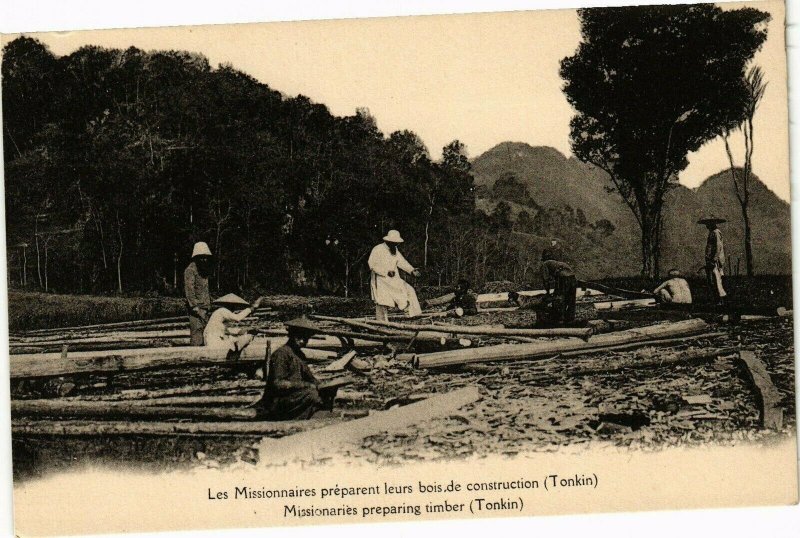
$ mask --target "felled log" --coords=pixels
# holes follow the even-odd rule
[[[340,330],[328,328],[320,328],[317,333],[323,337],[313,337],[309,341],[309,347],[341,347],[341,338],[349,339],[355,347],[375,347],[376,345],[388,342],[401,342],[409,340],[405,336],[395,335],[389,335],[367,334],[350,331]],[[279,332],[274,330],[258,330],[259,334],[266,334],[273,335]],[[326,336],[331,338],[325,338]]]
[[[229,365],[246,362],[263,362],[266,349],[266,343],[255,341],[237,355],[226,349],[215,349],[203,346],[170,347],[109,351],[67,352],[65,357],[60,353],[52,353],[17,355],[10,355],[10,373],[12,379],[28,377],[42,377],[82,373],[115,372],[151,368],[178,367],[197,365],[225,364]],[[335,353],[321,350],[303,349],[309,359],[329,359],[335,357]]]
[[[367,417],[304,432],[278,439],[264,439],[258,448],[263,457],[259,460],[272,465],[285,461],[312,459],[316,457],[329,456],[338,449],[349,444],[358,444],[366,437],[386,432],[400,431],[410,426],[422,424],[432,419],[448,415],[462,407],[478,400],[481,397],[477,387],[468,387],[429,398],[409,405],[372,413]]]
[[[401,357],[409,359],[416,368],[433,368],[465,363],[496,361],[528,359],[547,357],[564,352],[607,348],[618,345],[636,342],[643,342],[660,338],[693,334],[707,330],[708,325],[704,320],[695,319],[674,323],[664,324],[593,336],[586,341],[578,340],[558,340],[535,343],[507,344],[469,349],[408,356]]]
[[[762,428],[781,430],[783,426],[783,409],[781,405],[782,397],[780,392],[773,383],[765,364],[760,360],[756,356],[752,351],[742,350],[735,360],[744,379],[752,386],[759,410],[759,421]]]
[[[334,420],[313,419],[302,421],[201,422],[194,423],[180,422],[82,421],[12,420],[12,434],[15,439],[20,436],[98,436],[103,437],[115,435],[160,436],[185,435],[240,435],[257,436],[284,435],[313,428],[318,428],[332,424]]]
[[[706,332],[696,335],[682,336],[675,338],[660,338],[648,340],[597,348],[561,352],[558,356],[565,357],[580,356],[595,353],[602,353],[616,351],[621,351],[644,347],[666,345],[678,345],[687,342],[699,339],[711,339],[725,336],[729,336],[727,332]]]
[[[184,395],[196,395],[214,392],[236,390],[243,391],[257,389],[263,389],[265,384],[263,380],[239,379],[235,380],[225,381],[159,389],[147,389],[143,388],[127,389],[112,394],[86,394],[72,398],[90,401],[104,400],[108,401],[131,400],[140,400],[170,397]]]
[[[629,299],[640,298],[652,298],[653,294],[649,292],[637,291],[614,287],[595,282],[578,280],[577,285],[599,291],[609,295],[615,295]]]
[[[563,328],[541,329],[521,329],[495,328],[439,324],[429,325],[402,323],[367,320],[366,324],[394,328],[409,331],[428,331],[432,330],[444,333],[469,334],[487,336],[508,336],[541,337],[569,336],[585,338],[591,335],[591,328]]]
[[[15,355],[37,353],[54,353],[62,349],[66,345],[69,350],[74,352],[85,351],[111,351],[132,349],[157,348],[168,346],[172,347],[189,346],[189,338],[183,339],[155,340],[133,340],[109,342],[87,343],[80,342],[67,344],[54,345],[50,344],[37,346],[35,345],[12,345],[9,349],[10,354]]]
[[[365,320],[357,320],[339,317],[319,315],[310,315],[312,319],[335,322],[366,330],[375,333],[385,334],[389,336],[398,337],[402,339],[392,341],[418,342],[433,343],[439,346],[446,347],[453,347],[458,348],[471,346],[472,342],[464,339],[454,338],[448,333],[436,330],[436,327],[429,325],[419,325],[420,329],[406,330],[401,330],[379,326]]]
[[[694,350],[686,352],[648,359],[644,359],[638,358],[633,360],[621,361],[616,361],[594,368],[573,369],[566,372],[566,375],[579,377],[590,375],[611,373],[631,369],[640,369],[653,368],[676,365],[677,364],[689,364],[709,361],[721,356],[730,355],[736,353],[736,348],[729,348],[704,349]]]
[[[327,366],[322,371],[340,371],[344,370],[347,366],[353,359],[356,355],[356,351],[354,350],[345,354],[342,358],[338,359]]]
[[[41,329],[27,331],[23,334],[28,335],[58,333],[64,333],[80,331],[85,331],[97,329],[105,329],[126,328],[150,325],[158,323],[163,323],[182,322],[187,320],[187,316],[177,316],[173,317],[159,318],[147,320],[137,320],[120,322],[97,324],[79,326]]]
[[[164,397],[141,400],[121,400],[146,406],[211,406],[228,405],[247,406],[252,404],[259,400],[261,395],[249,395],[245,394],[241,395],[232,394],[232,395],[183,396]]]
[[[501,292],[499,293],[487,293],[477,295],[476,302],[480,303],[501,302],[509,300],[509,292]],[[604,295],[604,292],[589,288],[582,288],[577,290],[577,297],[588,296]],[[526,290],[517,292],[519,296],[526,297],[534,297],[546,294],[546,290]]]
[[[437,306],[446,305],[453,301],[455,297],[455,293],[452,292],[439,297],[426,300],[423,303],[427,306]]]
[[[640,308],[653,307],[657,304],[655,298],[649,298],[647,299],[634,299],[614,301],[606,301],[593,303],[594,308],[597,310],[612,310],[610,311],[624,310],[634,308]]]
[[[189,332],[188,326],[184,329],[134,331],[123,331],[117,330],[108,332],[98,333],[55,335],[15,337],[12,343],[29,343],[35,345],[45,344],[50,345],[73,345],[77,343],[95,343],[114,342],[128,340],[151,340],[177,338],[186,337],[188,342]]]
[[[102,419],[106,418],[123,417],[128,419],[139,418],[186,418],[196,420],[254,420],[256,416],[256,409],[244,408],[221,408],[142,405],[142,401],[88,401],[76,400],[45,399],[41,400],[11,400],[11,412],[12,418],[25,417],[89,417]]]

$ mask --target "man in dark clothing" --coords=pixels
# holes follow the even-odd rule
[[[319,390],[319,383],[305,362],[306,358],[302,350],[316,331],[316,327],[306,318],[299,318],[286,323],[288,334],[288,342],[273,353],[269,363],[264,395],[256,404],[260,416],[268,420],[297,420],[308,419],[318,410],[331,409],[336,392],[335,388],[331,390]]]
[[[555,260],[553,254],[549,251],[545,250],[542,255],[542,278],[546,301],[550,298],[550,289],[553,288],[553,322],[560,323],[571,322],[575,320],[576,310],[576,278],[572,269],[567,263]]]
[[[200,241],[194,245],[191,262],[184,271],[184,289],[188,312],[190,328],[190,346],[200,346],[204,345],[203,333],[210,314],[211,306],[208,279],[210,268],[211,252],[206,243]]]
[[[456,310],[457,314],[459,309],[461,309],[461,315],[477,315],[477,307],[476,296],[470,292],[470,285],[468,281],[464,279],[460,279],[454,291],[454,297],[448,306],[448,310]]]

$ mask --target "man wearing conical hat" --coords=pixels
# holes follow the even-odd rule
[[[711,216],[699,220],[697,224],[702,224],[706,226],[708,230],[708,234],[705,252],[705,266],[707,283],[712,297],[718,305],[723,305],[727,294],[723,286],[722,278],[724,274],[723,270],[725,259],[724,247],[723,243],[722,234],[718,227],[719,224],[726,222],[726,220],[715,216]]]
[[[259,297],[252,305],[238,296],[231,293],[217,299],[212,303],[216,308],[209,318],[203,333],[205,345],[214,348],[222,348],[234,351],[240,351],[252,342],[254,335],[235,326],[236,323],[242,321],[261,305],[263,297]]]
[[[192,346],[202,346],[204,342],[203,333],[210,314],[211,306],[208,279],[212,254],[206,242],[198,242],[194,245],[191,261],[184,271],[184,289],[190,325],[190,342]]]
[[[269,360],[265,391],[262,397],[255,405],[260,417],[266,420],[290,420],[307,419],[320,410],[331,410],[336,393],[336,387],[322,387],[306,363],[303,349],[319,328],[306,318],[297,318],[286,323],[288,338],[287,343],[275,351]]]
[[[397,230],[390,230],[383,238],[383,242],[375,246],[372,250],[368,260],[368,265],[371,271],[370,289],[372,298],[376,306],[376,319],[380,321],[388,321],[388,308],[397,308],[405,313],[410,317],[419,316],[422,311],[414,288],[400,277],[399,270],[420,277],[420,272],[412,266],[398,250],[398,245],[404,241]]]

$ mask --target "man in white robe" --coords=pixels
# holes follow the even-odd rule
[[[242,321],[261,305],[262,298],[258,298],[253,306],[234,294],[228,294],[214,301],[213,305],[217,307],[209,318],[204,331],[204,340],[206,346],[217,349],[222,348],[234,351],[240,351],[249,345],[254,338],[254,334],[235,326],[236,323]]]
[[[422,311],[414,288],[400,277],[399,270],[420,277],[420,272],[411,265],[399,251],[397,246],[404,241],[397,230],[390,230],[383,239],[383,243],[376,245],[372,250],[368,260],[368,265],[371,271],[371,278],[370,282],[371,296],[376,306],[376,319],[380,321],[388,321],[388,309],[394,307],[405,312],[407,316],[412,317],[421,315]]]

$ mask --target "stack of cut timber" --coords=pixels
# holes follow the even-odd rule
[[[491,346],[464,350],[448,351],[426,354],[404,355],[400,358],[409,359],[416,368],[432,368],[479,362],[514,360],[547,357],[566,351],[595,350],[632,343],[647,342],[652,340],[707,332],[708,324],[699,318],[685,321],[664,324],[594,336],[585,341],[575,339]]]
[[[378,321],[374,320],[365,320],[366,324],[377,326],[394,328],[399,330],[414,331],[437,331],[446,333],[489,336],[547,337],[568,336],[586,338],[590,336],[592,332],[591,328],[562,328],[540,329],[514,329],[470,326],[460,325],[430,324],[430,325]]]

